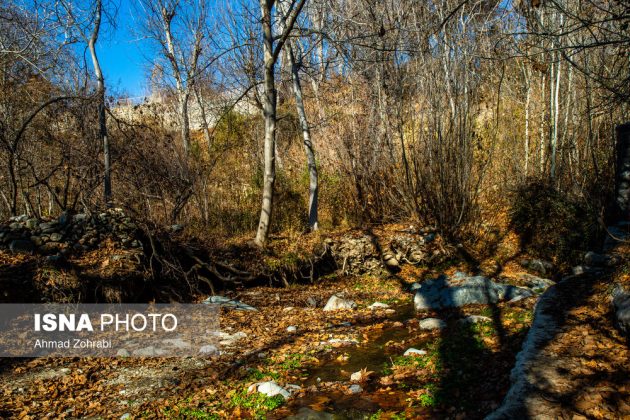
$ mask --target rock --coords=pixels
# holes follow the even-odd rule
[[[362,380],[363,376],[361,371],[359,371],[351,374],[350,379],[353,382],[358,382]]]
[[[116,354],[117,356],[122,357],[129,357],[131,355],[129,351],[123,348],[124,349],[119,349]]]
[[[32,230],[37,228],[38,226],[38,219],[34,218],[31,218],[26,221],[25,225],[28,229]]]
[[[415,282],[410,286],[410,290],[413,292],[421,288],[421,284],[417,282]]]
[[[458,323],[467,324],[471,324],[487,322],[492,322],[492,319],[489,317],[478,315],[470,315],[463,318],[462,318],[457,321]]]
[[[57,229],[57,222],[46,222],[38,224],[40,229],[41,229],[43,234],[44,233],[49,234],[56,231]]]
[[[316,299],[312,297],[308,297],[306,302],[309,307],[316,308],[318,304]]]
[[[13,222],[23,222],[27,220],[28,218],[29,217],[25,214],[21,214],[23,215],[12,216],[9,220]]]
[[[297,331],[297,327],[295,326],[288,326],[287,328],[287,332],[291,333],[295,333]]]
[[[419,325],[420,329],[425,330],[443,329],[447,327],[447,326],[446,322],[440,319],[434,318],[426,318],[419,321]]]
[[[132,418],[132,415],[129,413],[124,413],[120,418],[120,420],[127,420]]]
[[[174,233],[176,233],[182,231],[184,228],[184,226],[179,224],[175,224],[170,226],[170,230]]]
[[[30,239],[34,246],[38,247],[42,245],[43,243],[42,239],[38,236],[31,236]]]
[[[228,333],[223,332],[219,332],[218,334],[220,339],[220,344],[226,346],[230,346],[234,345],[240,340],[247,337],[247,334],[244,332],[238,332],[232,335]]]
[[[82,223],[86,221],[88,217],[87,215],[83,213],[78,213],[80,214],[75,214],[72,218],[73,223]]]
[[[290,397],[290,393],[285,389],[280,386],[274,381],[266,381],[268,382],[259,383],[256,388],[258,392],[268,396],[268,397],[272,397],[277,395],[281,395],[284,399],[288,399]]]
[[[17,230],[21,228],[22,227],[20,223],[16,222],[9,224],[9,228],[12,230]]]
[[[547,261],[539,259],[535,259],[529,260],[530,259],[525,259],[520,262],[523,267],[537,272],[542,275],[548,274],[553,268],[553,264]]]
[[[46,262],[53,264],[57,264],[62,263],[65,259],[65,257],[64,256],[60,254],[55,254],[57,255],[50,255],[45,257]]]
[[[373,304],[369,305],[369,308],[373,310],[378,309],[385,309],[389,308],[389,305],[386,304],[381,302],[374,302]]]
[[[134,356],[143,357],[153,357],[160,356],[166,353],[167,352],[161,349],[160,349],[153,346],[146,346],[148,347],[141,348],[133,351],[132,353]]]
[[[416,310],[437,309],[459,307],[469,304],[490,304],[505,300],[520,299],[534,295],[531,290],[510,285],[496,283],[486,277],[480,276],[465,277],[458,273],[450,279],[443,275],[435,279],[425,281],[417,291],[414,297],[414,303]]]
[[[618,284],[613,290],[612,296],[613,298],[612,302],[614,311],[615,323],[618,329],[630,340],[630,292],[626,290]]]
[[[58,224],[62,227],[64,227],[69,224],[69,223],[72,219],[68,211],[66,210],[67,211],[63,211],[57,220]]]
[[[386,267],[390,269],[396,269],[400,268],[400,265],[398,259],[394,256],[390,254],[387,254],[383,256],[383,260],[385,264]]]
[[[611,267],[617,265],[621,261],[617,257],[606,254],[598,254],[591,251],[585,254],[584,260],[587,265],[601,267]]]
[[[350,310],[356,308],[356,303],[352,301],[343,299],[335,295],[331,296],[323,309],[324,311],[343,310]]]
[[[356,339],[345,338],[347,339],[332,338],[326,342],[334,347],[340,347],[354,345],[359,343]]]
[[[199,353],[206,355],[220,354],[219,353],[219,351],[216,346],[215,346],[211,344],[210,344],[202,346],[199,350]]]
[[[64,236],[59,233],[55,232],[50,235],[50,240],[53,242],[59,242],[61,241],[63,237]]]
[[[258,311],[258,309],[237,300],[221,296],[210,296],[205,300],[201,303],[208,304],[215,304],[224,307],[237,310],[254,311]]]
[[[427,351],[422,349],[410,348],[404,352],[404,356],[424,355],[428,354],[427,353]]]
[[[363,390],[361,386],[357,384],[354,384],[349,387],[349,389],[350,393],[355,394],[361,393]]]
[[[35,249],[35,245],[30,240],[22,239],[15,239],[10,242],[9,246],[9,250],[13,253],[32,253]]]
[[[47,242],[40,246],[39,249],[43,254],[47,254],[56,253],[60,251],[63,247],[63,244],[58,242]]]
[[[335,418],[332,414],[324,412],[316,411],[308,407],[303,407],[298,410],[296,414],[286,417],[286,420],[332,420]]]
[[[531,288],[534,292],[539,293],[544,292],[548,288],[555,284],[555,282],[551,280],[542,278],[528,274],[524,274],[519,277],[525,282],[527,287]]]

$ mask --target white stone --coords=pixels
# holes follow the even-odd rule
[[[257,385],[257,391],[270,397],[277,396],[275,395],[280,395],[287,400],[290,396],[290,393],[285,389],[280,386],[274,381],[268,381],[266,382],[262,382]]]
[[[297,331],[297,327],[295,326],[288,326],[287,328],[287,332],[291,333],[295,333]]]
[[[483,322],[490,322],[493,320],[490,318],[485,316],[477,315],[470,315],[458,320],[458,322],[466,324],[471,324]]]
[[[323,309],[324,311],[343,310],[348,310],[356,308],[356,303],[352,301],[343,299],[335,295],[331,296]]]
[[[350,379],[353,382],[357,382],[361,381],[362,377],[362,373],[359,371],[351,374]]]
[[[378,309],[380,308],[385,309],[389,308],[389,305],[386,304],[381,302],[375,302],[368,307],[371,309]]]
[[[422,349],[410,348],[405,351],[404,356],[417,355],[426,355],[427,353],[427,351]]]
[[[419,327],[423,330],[445,329],[447,325],[446,322],[440,319],[434,318],[426,318],[419,321]]]

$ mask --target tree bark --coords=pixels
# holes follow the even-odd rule
[[[296,104],[297,111],[303,136],[304,148],[307,160],[309,176],[309,203],[308,207],[309,223],[310,230],[314,231],[318,229],[318,173],[316,160],[307,117],[305,110],[301,85],[299,75],[299,66],[296,62],[293,49],[290,43],[288,47],[289,64],[291,69],[293,88]]]
[[[271,14],[271,4],[266,0],[260,0],[263,34],[264,64],[264,92],[262,97],[263,113],[265,124],[264,151],[264,171],[262,204],[258,228],[255,240],[255,244],[260,247],[265,247],[268,238],[273,208],[273,198],[275,179],[275,152],[276,130],[276,93],[274,72],[275,66],[275,60],[273,48],[273,40]]]

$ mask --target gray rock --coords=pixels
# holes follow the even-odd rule
[[[210,355],[219,354],[219,351],[217,347],[211,344],[210,344],[202,346],[199,350],[199,353],[207,355]]]
[[[244,332],[236,332],[235,334],[231,334],[223,332],[219,332],[218,335],[220,340],[219,344],[223,345],[224,346],[231,346],[235,345],[238,341],[247,337],[247,334]]]
[[[50,235],[50,240],[53,242],[59,242],[62,240],[63,236],[62,234],[55,232]]]
[[[132,415],[129,413],[124,413],[120,418],[120,420],[127,420],[132,418]]]
[[[601,267],[611,267],[617,265],[619,262],[619,258],[610,255],[604,254],[599,254],[591,251],[585,254],[584,260],[587,265]]]
[[[48,242],[46,243],[45,243],[39,247],[40,252],[44,253],[45,254],[49,254],[58,252],[63,248],[63,244],[58,242]]]
[[[153,346],[148,346],[146,347],[134,350],[132,354],[135,356],[142,357],[155,357],[163,355],[167,352],[166,351],[155,347]]]
[[[362,392],[363,390],[361,386],[357,384],[354,384],[349,387],[349,391],[353,394],[358,394]]]
[[[25,225],[27,228],[32,230],[37,228],[38,226],[38,219],[34,218],[31,218],[26,221]]]
[[[531,260],[525,259],[521,261],[521,265],[525,268],[535,271],[542,275],[548,274],[553,268],[553,264],[547,261],[539,259],[533,259]]]
[[[618,284],[613,290],[612,294],[613,298],[612,302],[615,315],[615,323],[618,329],[630,340],[630,293]]]
[[[67,210],[62,212],[57,221],[60,226],[63,227],[64,227],[69,224],[69,223],[72,219],[72,218]]]
[[[88,216],[87,215],[83,213],[78,213],[80,214],[75,214],[72,218],[73,223],[81,223],[85,222],[88,218]]]
[[[297,327],[295,326],[288,326],[287,328],[287,332],[291,333],[295,333],[297,331]]]
[[[446,276],[441,276],[436,279],[425,281],[417,291],[414,297],[414,303],[416,310],[437,309],[459,307],[469,304],[490,304],[505,300],[520,299],[534,295],[531,290],[510,285],[496,283],[483,276],[466,277],[457,273],[450,281]]]
[[[64,256],[60,254],[55,254],[57,255],[50,255],[45,257],[46,262],[54,264],[58,264],[64,261],[65,259],[65,257]]]
[[[386,304],[381,302],[374,302],[373,304],[369,305],[369,308],[373,310],[378,309],[385,309],[389,308],[389,305]]]
[[[25,214],[21,214],[23,215],[12,216],[9,220],[13,222],[23,222],[27,220],[28,218],[29,217]]]
[[[175,233],[182,231],[184,228],[184,226],[179,224],[175,224],[170,226],[170,230]]]
[[[21,228],[23,226],[20,223],[16,222],[9,224],[9,228],[12,230],[17,230]]]
[[[350,310],[356,308],[356,303],[352,301],[343,299],[335,295],[331,296],[323,309],[324,311],[345,310]]]
[[[120,357],[128,357],[131,355],[130,352],[126,349],[122,348],[117,351],[116,355]]]
[[[548,288],[555,284],[555,282],[551,280],[542,278],[528,274],[524,274],[519,277],[525,282],[527,287],[531,288],[534,292],[539,293],[543,292]]]
[[[392,269],[396,269],[400,267],[399,261],[398,260],[395,256],[388,254],[383,256],[383,260],[386,267]]]
[[[254,311],[258,311],[257,309],[251,306],[237,300],[221,296],[210,296],[201,303],[208,304],[215,304],[224,307],[237,310]]]
[[[419,325],[420,329],[425,330],[430,330],[441,329],[439,330],[446,328],[447,326],[446,322],[440,319],[434,318],[426,318],[419,321]]]
[[[312,297],[308,297],[306,301],[306,302],[309,307],[316,308],[318,304],[316,299]]]
[[[33,253],[35,247],[32,241],[23,239],[15,239],[10,242],[9,246],[9,250],[14,253]]]
[[[427,351],[422,349],[410,348],[404,352],[404,356],[408,356],[425,355],[427,354]]]

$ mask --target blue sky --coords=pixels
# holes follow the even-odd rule
[[[139,39],[133,34],[134,18],[131,4],[132,0],[121,0],[116,20],[117,29],[105,32],[97,45],[97,50],[108,88],[111,93],[126,93],[133,97],[143,96],[148,93],[145,72],[149,64],[150,49],[146,40]]]

